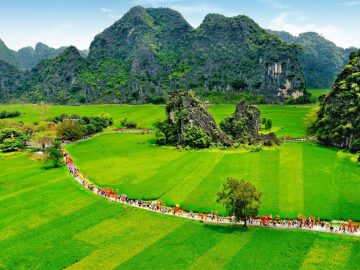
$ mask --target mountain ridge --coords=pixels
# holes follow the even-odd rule
[[[284,31],[278,31],[268,30],[269,32],[274,34],[284,41],[290,44],[297,44],[301,46],[303,50],[299,57],[299,61],[304,73],[305,79],[309,88],[330,88],[335,81],[337,76],[345,65],[347,64],[350,54],[358,49],[353,47],[345,48],[338,47],[335,43],[326,39],[316,32],[308,32],[302,33],[296,36]]]
[[[306,94],[306,86],[297,57],[297,47],[286,43],[263,29],[249,17],[242,15],[231,17],[215,14],[207,15],[201,25],[194,30],[178,11],[167,8],[145,8],[138,6],[131,9],[119,20],[99,34],[95,36],[86,59],[74,57],[76,48],[71,47],[72,54],[61,53],[54,58],[42,61],[26,75],[26,93],[21,96],[34,102],[39,99],[57,103],[83,103],[93,102],[116,103],[146,103],[164,99],[170,91],[185,89],[201,90],[225,93],[229,92],[250,93],[254,98],[271,103],[280,103],[291,97],[296,99]],[[59,67],[70,69],[60,71]],[[26,48],[28,55],[32,51]],[[72,70],[72,66],[79,68]]]

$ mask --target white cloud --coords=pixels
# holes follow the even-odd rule
[[[287,12],[282,12],[278,16],[271,20],[269,27],[270,29],[290,32],[292,34],[297,36],[301,33],[308,32],[316,32],[322,35],[327,39],[331,40],[339,46],[348,47],[353,45],[359,43],[356,38],[348,35],[341,29],[335,26],[331,25],[325,25],[321,26],[313,23],[306,23],[302,22],[301,24],[297,24],[289,22],[289,19],[297,20],[299,21],[297,17],[290,18],[291,14]],[[303,22],[306,19],[301,18]]]

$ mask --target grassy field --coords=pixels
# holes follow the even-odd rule
[[[67,146],[69,151],[80,168],[90,179],[102,186],[112,186],[134,198],[151,199],[160,198],[168,203],[180,203],[182,207],[199,211],[220,210],[221,206],[216,203],[216,194],[221,188],[227,177],[243,178],[253,182],[263,194],[261,212],[266,213],[295,216],[301,213],[307,215],[314,215],[329,219],[349,219],[360,220],[360,166],[334,149],[323,147],[313,143],[283,143],[279,148],[253,153],[244,153],[232,151],[209,150],[199,151],[182,151],[167,147],[157,147],[152,140],[154,135],[107,133],[91,139]]]
[[[49,170],[43,170],[41,163],[30,160],[28,154],[0,155],[1,166],[0,175],[0,269],[171,269],[344,269],[357,269],[360,258],[360,238],[296,231],[277,230],[261,228],[245,230],[236,227],[207,225],[191,221],[161,215],[112,203],[91,193],[75,183],[64,168]]]
[[[122,119],[126,118],[136,122],[141,128],[152,128],[153,123],[157,120],[165,118],[164,107],[153,105],[138,105],[134,106],[126,105],[89,105],[85,106],[50,106],[46,118],[57,116],[63,113],[70,114],[78,114],[82,116],[94,116],[104,112],[109,113],[113,118],[115,122],[114,126],[119,126]],[[310,110],[310,106],[293,106],[271,105],[259,105],[262,114],[261,117],[270,118],[273,122],[273,129],[279,136],[290,135],[294,137],[305,137],[305,126],[304,119],[306,115]],[[18,110],[25,114],[13,119],[17,121],[22,121],[26,123],[30,123],[41,120],[40,111],[38,105],[0,105],[0,110],[4,110],[13,111]],[[218,122],[235,111],[235,105],[215,105],[208,108]]]
[[[331,90],[329,89],[309,89],[311,90],[307,90],[311,93],[312,96],[311,97],[313,102],[317,102],[320,95],[326,94]]]

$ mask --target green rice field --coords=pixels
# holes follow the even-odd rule
[[[83,116],[94,116],[104,112],[109,113],[114,120],[114,127],[119,126],[122,119],[126,118],[137,123],[140,128],[152,128],[155,121],[165,118],[164,110],[164,106],[150,105],[138,105],[134,106],[128,105],[98,105],[76,106],[63,106],[55,105],[49,107],[46,118],[58,116],[63,113],[70,114],[77,114]],[[305,124],[304,120],[312,106],[294,106],[272,105],[258,105],[263,117],[272,119],[273,125],[273,131],[280,136],[305,137]],[[22,121],[25,123],[31,123],[42,119],[41,113],[38,105],[24,105],[19,104],[15,105],[0,105],[0,110],[14,111],[17,110],[23,113],[22,115],[13,119],[17,121]],[[219,122],[224,118],[233,113],[235,109],[235,105],[214,105],[209,107],[210,112],[214,115],[216,121]]]
[[[110,202],[89,192],[75,182],[64,167],[57,169],[46,170],[41,162],[32,161],[28,154],[1,155],[0,154],[0,269],[357,269],[360,261],[360,238],[319,233],[255,228],[244,230],[238,227],[202,224],[198,222],[160,215]]]
[[[179,150],[169,147],[160,147],[154,144],[153,135],[106,133],[94,138],[67,146],[67,148],[82,172],[90,179],[102,187],[110,186],[116,188],[130,197],[140,199],[160,199],[169,205],[178,203],[184,208],[201,211],[222,210],[221,206],[216,203],[216,193],[221,190],[223,184],[229,176],[253,182],[262,193],[261,213],[293,217],[299,214],[319,216],[324,219],[351,219],[360,221],[360,166],[352,160],[352,156],[314,143],[284,143],[276,148],[254,153],[250,152],[223,150],[214,150],[191,151]]]

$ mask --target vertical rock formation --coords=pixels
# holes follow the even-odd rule
[[[226,145],[230,145],[230,142],[222,130],[218,128],[214,118],[208,111],[204,103],[200,99],[196,97],[195,93],[191,91],[176,91],[170,96],[168,105],[166,107],[166,111],[168,120],[175,128],[177,135],[177,143],[183,144],[185,140],[185,132],[190,128],[195,128],[199,129],[209,137],[213,141],[211,142],[220,143]]]

